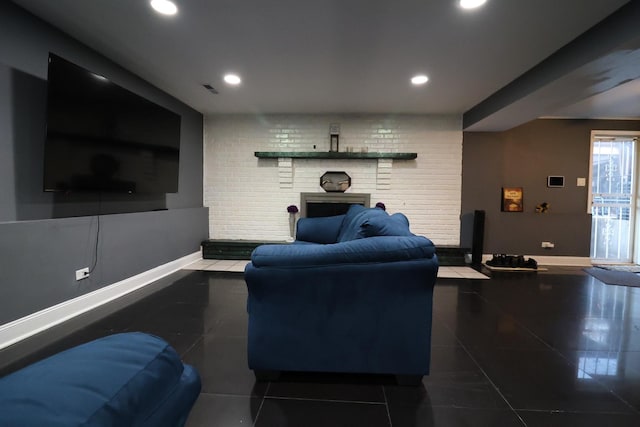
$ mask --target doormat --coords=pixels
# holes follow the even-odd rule
[[[586,268],[583,270],[605,284],[614,285],[618,285],[636,287],[640,287],[640,275],[629,271],[617,271],[596,267]]]
[[[602,268],[603,269],[613,271],[619,271],[635,273],[640,273],[640,265],[634,264],[603,264],[601,265],[594,265],[594,267]]]

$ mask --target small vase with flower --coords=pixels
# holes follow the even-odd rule
[[[289,214],[289,220],[290,234],[291,238],[295,238],[295,234],[296,218],[299,211],[298,207],[295,205],[290,205],[287,207],[287,211]]]

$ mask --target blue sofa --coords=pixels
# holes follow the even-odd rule
[[[195,369],[182,363],[179,356],[171,346],[160,338],[142,333],[124,333],[109,336],[72,348],[24,368],[0,379],[0,427],[18,427],[127,426],[171,427],[184,425],[188,415],[201,390],[200,376]]]
[[[248,288],[248,362],[258,379],[275,379],[281,371],[297,371],[393,374],[403,383],[416,383],[429,372],[433,290],[438,270],[438,262],[433,244],[429,239],[410,233],[408,219],[400,213],[390,215],[380,209],[352,205],[346,215],[299,219],[295,243],[288,245],[263,245],[255,249],[245,270],[245,278]]]

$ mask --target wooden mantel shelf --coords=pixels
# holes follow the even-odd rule
[[[417,158],[417,153],[363,152],[295,152],[271,151],[269,152],[255,152],[255,157],[266,159],[273,159],[277,161],[279,182],[280,188],[293,188],[295,174],[294,171],[294,159],[335,159],[358,160],[364,161],[369,160],[373,160],[377,161],[376,175],[376,190],[389,190],[391,187],[391,176],[394,161],[412,160]]]
[[[317,152],[255,152],[255,156],[259,158],[289,158],[312,159],[384,159],[407,160],[412,160],[417,158],[417,153],[394,153],[372,152]]]

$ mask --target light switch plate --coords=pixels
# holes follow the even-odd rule
[[[586,178],[582,177],[578,177],[580,178],[577,178],[577,183],[575,184],[579,187],[583,187],[586,186]]]

